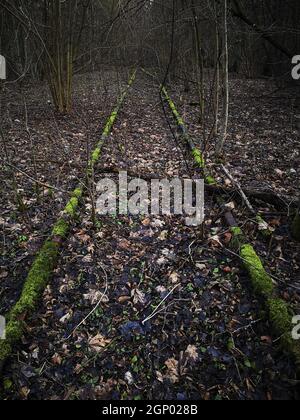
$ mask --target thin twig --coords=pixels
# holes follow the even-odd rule
[[[105,297],[108,289],[108,277],[106,272],[102,265],[100,265],[100,266],[104,273],[105,277],[105,290],[100,299],[96,305],[90,313],[76,326],[72,332],[67,338],[66,340],[69,340],[82,324],[84,324],[87,320],[98,308],[102,302],[104,297]]]
[[[159,312],[158,310],[167,299],[180,285],[180,283],[178,283],[165,297],[154,310],[147,318],[142,321],[142,323],[144,326],[146,322],[150,320]]]
[[[16,170],[21,173],[26,177],[31,180],[31,181],[44,187],[50,189],[61,192],[68,193],[67,191],[53,186],[42,182],[34,178],[16,166],[2,159],[2,163]]]

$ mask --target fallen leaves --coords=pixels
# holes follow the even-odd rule
[[[172,272],[169,277],[170,280],[172,284],[174,284],[178,283],[180,279],[180,275],[176,272]]]
[[[120,296],[118,299],[118,303],[123,304],[128,303],[126,302],[131,301],[131,297],[129,296]]]
[[[94,305],[100,301],[101,298],[104,301],[103,299],[106,297],[104,297],[102,292],[98,290],[90,290],[88,293],[83,295],[84,299],[90,302],[92,306],[93,305]],[[106,303],[108,301],[107,297],[106,299]]]
[[[162,231],[158,238],[160,241],[164,241],[167,240],[168,234],[169,232],[167,230],[163,230],[165,231]]]
[[[164,378],[170,380],[171,384],[175,384],[179,382],[179,362],[174,358],[169,358],[165,363],[166,368],[167,366],[167,371],[165,375],[164,374]]]
[[[197,348],[195,345],[189,345],[186,350],[185,352],[185,356],[189,362],[195,363],[196,362],[199,360],[199,356]]]
[[[125,239],[120,239],[122,240],[119,240],[118,244],[118,248],[122,250],[130,250],[132,246],[130,241],[129,243],[129,241]]]
[[[86,230],[80,230],[75,236],[83,243],[85,244],[91,241],[91,237],[86,233]]]
[[[111,343],[111,340],[106,338],[100,334],[97,334],[96,336],[90,339],[88,343],[90,348],[96,352],[98,353],[99,352],[104,348]]]
[[[133,303],[136,304],[140,303],[140,304],[144,305],[146,304],[146,300],[145,293],[137,289],[133,289],[131,293],[131,295],[133,299]]]

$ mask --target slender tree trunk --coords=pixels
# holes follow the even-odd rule
[[[203,124],[205,107],[204,83],[204,62],[202,50],[201,45],[201,38],[197,13],[194,0],[192,0],[193,24],[194,33],[195,47],[196,66],[197,80],[199,98],[200,106],[200,123],[201,121]]]
[[[216,79],[215,84],[215,105],[215,118],[214,135],[216,136],[218,135],[219,123],[219,111],[220,89],[220,51],[219,26],[217,8],[216,0],[214,2],[215,24],[215,47],[216,51],[215,64]]]
[[[228,125],[229,113],[229,61],[228,38],[228,31],[227,8],[227,0],[223,0],[224,6],[224,57],[223,62],[224,60],[223,78],[224,90],[223,113],[223,122],[222,131],[217,147],[216,152],[218,156],[222,153],[227,136]]]

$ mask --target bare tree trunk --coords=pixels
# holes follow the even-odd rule
[[[215,34],[215,42],[216,56],[215,61],[216,59],[215,66],[216,77],[215,86],[215,96],[214,100],[215,104],[215,118],[214,135],[216,136],[218,135],[219,123],[219,111],[220,89],[220,47],[219,30],[219,26],[217,8],[216,0],[214,2]]]
[[[200,107],[200,122],[203,123],[204,117],[205,106],[204,83],[204,65],[203,54],[201,46],[201,38],[197,13],[194,0],[192,0],[193,25],[194,29],[195,48],[196,64],[197,81]]]
[[[229,61],[228,38],[228,31],[227,8],[227,0],[223,0],[224,4],[224,60],[223,58],[224,64],[223,74],[224,86],[224,90],[223,113],[223,122],[222,131],[217,147],[216,152],[218,157],[222,153],[227,136],[228,125],[229,113]]]

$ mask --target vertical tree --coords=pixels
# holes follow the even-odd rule
[[[60,112],[66,112],[70,111],[72,103],[72,92],[73,66],[84,25],[87,10],[89,2],[85,4],[75,0],[67,0],[63,2],[59,0],[45,0],[44,5],[44,11],[45,31],[44,36],[45,42],[44,63],[47,77],[55,105]]]
[[[224,39],[223,44],[224,42],[223,61],[223,85],[224,89],[223,108],[223,112],[222,131],[216,149],[217,155],[220,155],[223,149],[226,140],[228,127],[229,109],[229,60],[228,37],[228,30],[227,7],[227,0],[223,0],[224,12],[223,10],[224,16],[223,27],[224,33]]]

